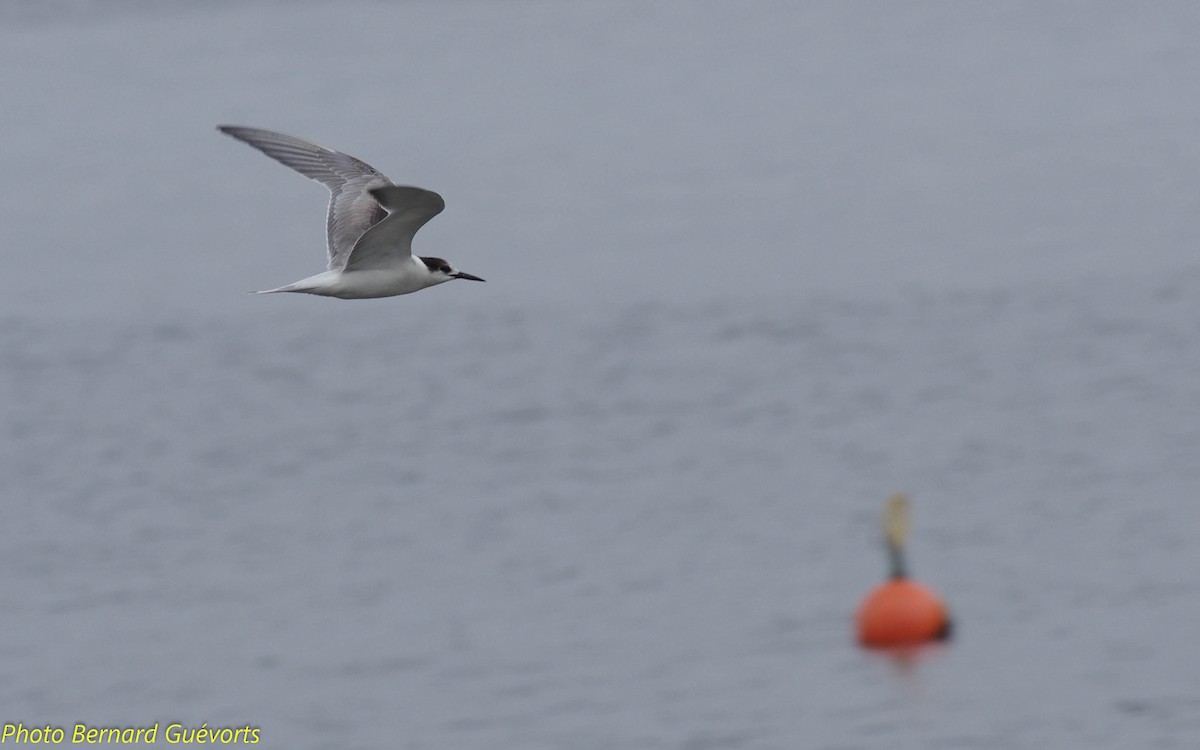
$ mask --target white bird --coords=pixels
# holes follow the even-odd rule
[[[292,136],[261,129],[225,125],[217,129],[256,148],[272,158],[327,187],[331,193],[327,220],[328,270],[285,286],[255,293],[262,294],[292,292],[351,299],[386,297],[410,293],[457,278],[484,282],[482,278],[457,270],[442,258],[413,256],[411,245],[415,233],[446,206],[439,194],[416,187],[398,186],[369,165],[353,157]]]

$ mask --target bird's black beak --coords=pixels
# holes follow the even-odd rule
[[[463,272],[457,272],[452,275],[455,278],[484,282],[485,280],[476,276]]]

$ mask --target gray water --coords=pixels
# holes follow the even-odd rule
[[[1200,436],[1200,263],[1195,260],[1200,19],[1188,4],[1029,4],[555,3],[231,4],[181,10],[148,3],[13,3],[0,10],[0,55],[6,70],[0,205],[10,262],[0,306],[0,488],[6,507],[0,590],[0,723],[260,727],[263,746],[299,748],[1192,748],[1200,741],[1196,521]],[[449,208],[417,236],[417,247],[490,280],[370,302],[244,295],[320,270],[322,191],[211,128],[226,120],[287,130],[365,158],[395,179],[440,190]],[[906,664],[856,648],[850,623],[858,601],[885,573],[877,526],[884,498],[897,490],[914,498],[912,569],[953,607],[959,638]]]

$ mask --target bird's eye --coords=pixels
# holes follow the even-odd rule
[[[440,271],[447,274],[450,274],[452,270],[449,265],[444,264],[439,267]]]

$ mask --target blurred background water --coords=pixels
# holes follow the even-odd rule
[[[2,221],[9,258],[0,308],[0,487],[4,500],[0,722],[260,726],[265,746],[303,748],[1193,748],[1200,739],[1195,489],[1200,481],[1197,213],[1200,13],[1190,3],[1008,3],[360,2],[336,3],[13,2],[0,7]],[[323,265],[323,190],[212,130],[223,121],[280,129],[356,155],[396,180],[440,191],[449,208],[417,236],[417,252],[448,257],[489,284],[449,284],[408,297],[362,302],[243,294],[310,275]],[[858,600],[885,572],[877,525],[883,499],[897,489],[913,494],[913,572],[947,597],[960,627],[957,641],[906,666],[857,649],[850,624]]]

